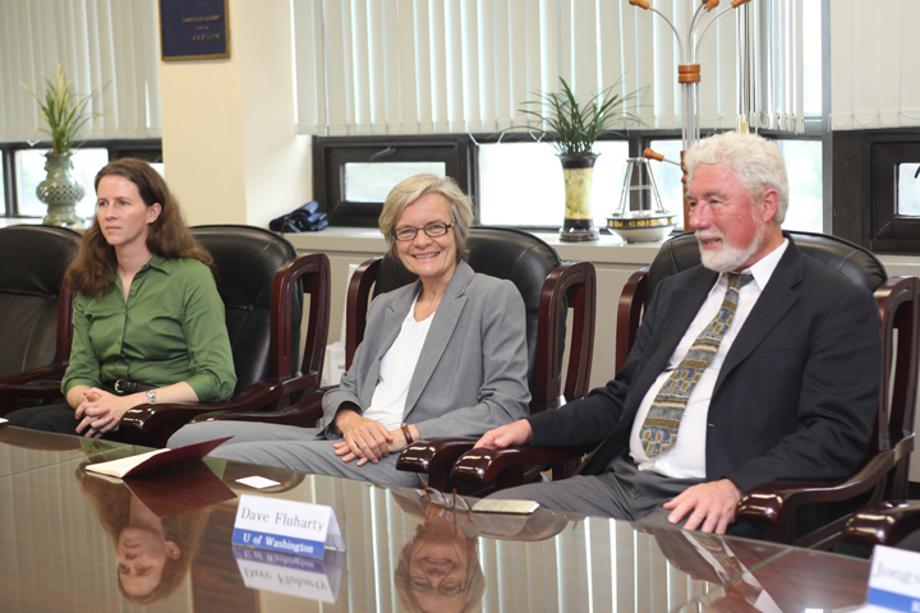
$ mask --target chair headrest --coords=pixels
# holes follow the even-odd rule
[[[268,307],[271,302],[271,287],[274,276],[284,262],[296,256],[296,250],[286,239],[265,229],[251,226],[226,224],[195,226],[192,230],[194,236],[213,257],[217,266],[218,280],[222,298],[227,305],[234,304]]]
[[[17,225],[0,229],[0,262],[17,262],[16,266],[0,266],[0,291],[28,295],[55,296],[59,293],[64,273],[78,250],[82,237],[78,232],[66,228],[40,225]]]
[[[791,237],[800,251],[844,275],[856,284],[872,292],[887,279],[887,274],[883,265],[873,253],[859,246],[834,236],[801,231],[786,231],[785,234]],[[665,241],[649,268],[645,297],[646,305],[651,298],[658,283],[666,277],[700,264],[700,256],[696,238],[692,233],[687,233]]]
[[[272,285],[277,271],[288,260],[296,256],[296,249],[281,236],[261,228],[241,225],[205,225],[192,228],[193,235],[213,257],[217,271],[217,285],[226,310],[226,320],[237,377],[237,392],[270,375]],[[302,293],[296,292],[294,298],[291,338],[295,352],[294,358],[296,363],[300,329],[300,316],[302,312]]]

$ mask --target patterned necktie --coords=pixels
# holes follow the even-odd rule
[[[728,285],[724,299],[718,313],[696,339],[681,362],[672,372],[655,397],[640,431],[640,438],[644,451],[651,460],[675,445],[681,418],[690,396],[701,376],[716,354],[720,344],[731,324],[736,310],[740,288],[753,279],[751,274],[727,273]]]

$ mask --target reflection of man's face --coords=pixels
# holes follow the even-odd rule
[[[470,540],[458,529],[452,519],[429,520],[425,532],[416,539],[409,561],[409,570],[410,588],[423,611],[461,611],[466,603],[465,593],[469,579],[471,555]]]
[[[175,543],[164,539],[154,531],[145,528],[127,527],[120,533],[116,547],[119,579],[125,592],[131,597],[141,597],[150,593],[159,585],[164,567],[168,557],[177,558],[179,554]]]

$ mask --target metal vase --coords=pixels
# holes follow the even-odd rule
[[[47,177],[36,187],[36,194],[39,200],[47,205],[47,213],[43,220],[43,224],[78,228],[82,228],[83,222],[75,213],[75,206],[83,197],[86,189],[72,176],[73,166],[70,152],[59,154],[49,152],[45,154],[46,160],[45,168]]]
[[[559,155],[563,170],[565,185],[565,196],[566,200],[564,224],[560,231],[560,241],[589,241],[598,239],[598,231],[593,223],[592,202],[593,170],[597,155],[592,153],[586,154],[569,154]]]

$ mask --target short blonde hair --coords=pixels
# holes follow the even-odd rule
[[[449,201],[452,228],[457,248],[458,259],[468,259],[468,251],[466,242],[473,219],[472,207],[469,199],[451,177],[440,177],[430,174],[418,174],[405,179],[392,188],[387,196],[378,220],[378,225],[386,240],[390,252],[393,257],[397,256],[393,234],[397,221],[408,206],[426,194],[439,193]]]

